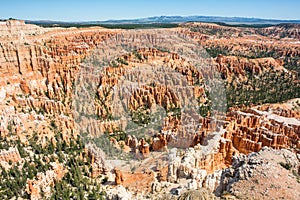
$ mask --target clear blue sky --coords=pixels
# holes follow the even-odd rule
[[[185,0],[181,1],[177,0],[106,0],[85,0],[81,1],[77,0],[1,0],[0,5],[0,18],[3,19],[11,17],[19,19],[44,20],[79,21],[118,19],[127,19],[166,15],[177,15],[188,16],[193,15],[216,16],[229,16],[250,17],[280,19],[300,19],[300,0],[213,0]]]

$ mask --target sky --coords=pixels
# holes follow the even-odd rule
[[[130,19],[164,15],[169,16],[175,15],[188,16],[197,15],[204,16],[245,17],[250,17],[270,19],[300,19],[300,0],[210,0],[181,0],[120,0],[35,0],[0,0],[0,19],[7,19],[11,17],[18,19],[41,20],[76,21],[98,21],[112,19]]]

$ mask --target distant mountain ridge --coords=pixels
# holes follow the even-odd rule
[[[256,18],[234,17],[230,17],[210,16],[155,16],[157,17],[152,17],[136,19],[124,20],[110,20],[102,21],[102,23],[180,23],[193,21],[198,22],[198,21],[203,22],[218,22],[240,24],[238,23],[261,24],[269,24],[290,23],[300,23],[300,20],[289,20],[267,19]]]
[[[256,18],[236,17],[231,17],[211,16],[156,16],[152,17],[133,19],[114,20],[96,21],[73,22],[68,22],[68,23],[83,24],[140,24],[163,23],[174,23],[195,22],[221,22],[229,24],[270,24],[291,23],[295,23],[299,24],[300,20],[291,20],[269,19]],[[51,24],[55,23],[59,24],[62,23],[66,23],[66,22],[61,21],[29,20],[24,20],[28,23],[33,23],[37,24],[41,23],[45,24],[46,23],[51,23]]]

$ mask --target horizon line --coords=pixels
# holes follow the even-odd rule
[[[111,21],[130,20],[136,20],[153,18],[166,17],[187,17],[185,18],[192,17],[211,17],[230,18],[234,18],[253,19],[262,20],[281,21],[300,21],[300,19],[296,19],[278,18],[264,18],[258,17],[238,16],[230,16],[210,15],[157,15],[153,16],[154,15],[145,17],[129,18],[119,18],[111,19],[113,18],[103,20],[99,20],[95,19],[91,20],[86,20],[82,21],[80,20],[76,21],[72,20],[65,20],[41,19],[23,19],[11,17],[5,19],[5,18],[0,19],[3,20],[7,20],[11,19],[29,21],[44,21],[63,22],[100,22]]]

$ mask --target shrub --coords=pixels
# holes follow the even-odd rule
[[[290,170],[292,167],[293,166],[289,163],[280,162],[279,164],[284,168],[288,170]]]

